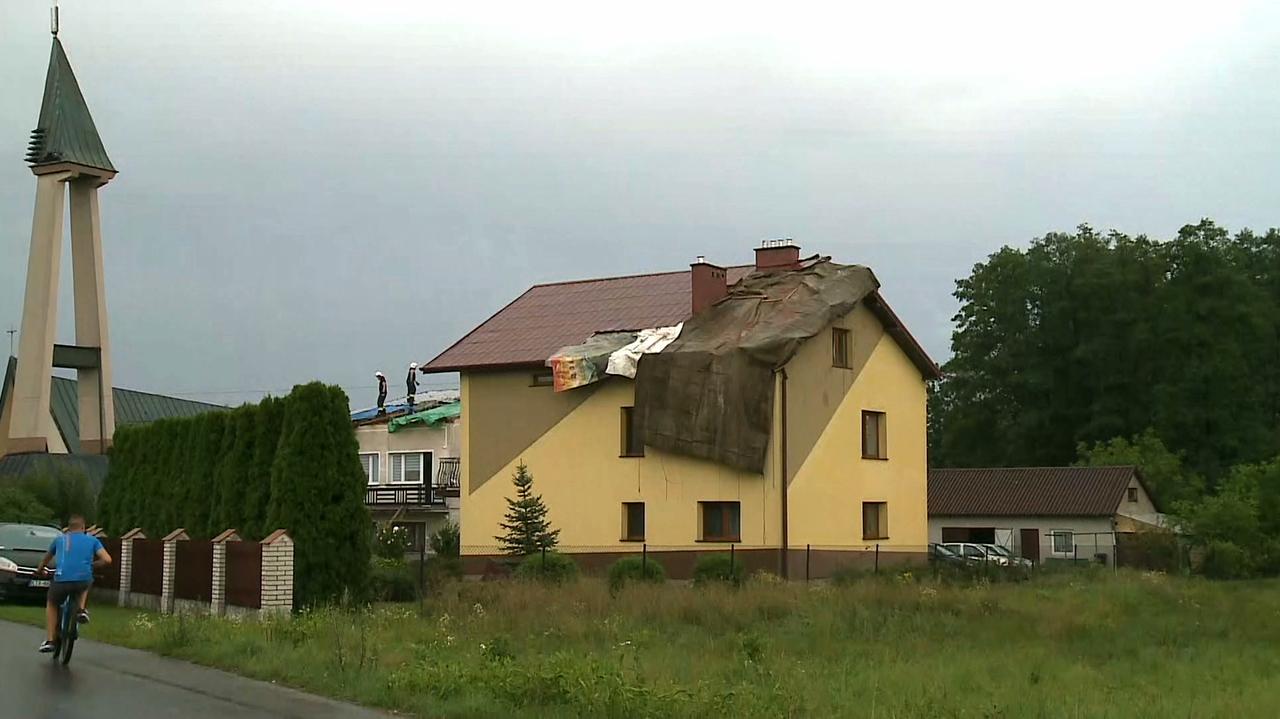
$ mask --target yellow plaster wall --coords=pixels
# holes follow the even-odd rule
[[[476,398],[475,393],[501,387],[502,383],[474,382],[464,373],[461,385],[463,406],[462,429],[462,541],[464,554],[493,554],[508,495],[515,494],[510,478],[522,459],[534,477],[534,489],[547,504],[552,525],[561,530],[560,542],[564,551],[639,550],[638,543],[622,542],[622,502],[643,501],[646,505],[646,542],[652,547],[695,547],[699,532],[698,501],[739,501],[741,505],[741,546],[778,546],[780,541],[781,501],[775,450],[770,450],[764,475],[743,472],[716,463],[667,453],[648,447],[644,458],[620,458],[621,407],[633,405],[633,382],[610,377],[579,405],[492,477],[471,477],[470,448],[485,441],[482,430],[469,425],[466,409]],[[491,405],[497,398],[490,396],[483,399]]]
[[[889,335],[881,335],[863,368],[791,482],[789,494],[789,543],[792,548],[814,545],[862,545],[862,501],[886,501],[888,505],[888,540],[879,540],[881,545],[922,546],[928,544],[927,503],[926,386],[917,368]],[[864,409],[886,412],[887,460],[861,459],[861,413]],[[793,412],[803,405],[803,398],[789,397]]]

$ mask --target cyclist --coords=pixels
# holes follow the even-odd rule
[[[56,557],[58,561],[54,578],[47,595],[46,615],[47,639],[39,647],[40,653],[51,653],[55,648],[54,640],[59,617],[59,607],[68,596],[77,595],[79,608],[77,622],[83,624],[90,620],[86,608],[88,591],[92,583],[94,569],[110,565],[112,558],[97,538],[84,533],[85,521],[81,515],[71,515],[65,533],[53,541],[37,568],[37,575],[45,575],[48,563]]]

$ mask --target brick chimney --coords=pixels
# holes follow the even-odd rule
[[[788,269],[798,269],[800,265],[800,247],[789,238],[785,239],[764,240],[759,248],[755,248],[755,271],[766,272]]]
[[[703,256],[698,256],[696,261],[691,264],[691,313],[696,314],[708,308],[727,295],[727,285],[726,272],[724,268],[708,263]]]

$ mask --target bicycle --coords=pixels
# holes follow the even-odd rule
[[[69,664],[78,634],[79,624],[77,620],[79,601],[77,594],[73,592],[64,599],[59,609],[59,617],[52,660],[56,664],[61,657],[61,662],[64,666]]]

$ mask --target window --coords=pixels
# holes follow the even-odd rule
[[[851,335],[850,330],[832,327],[832,363],[833,367],[842,368],[851,368],[850,356],[851,342]]]
[[[1127,490],[1127,500],[1130,502],[1138,502],[1138,492],[1136,487],[1129,487]]]
[[[863,518],[863,540],[869,540],[888,539],[887,502],[864,502],[862,506]]]
[[[701,541],[740,542],[740,502],[699,502],[701,525]]]
[[[887,459],[886,416],[884,412],[863,410],[862,415],[862,455],[864,459]]]
[[[395,530],[404,532],[408,541],[408,551],[415,553],[421,552],[425,547],[426,532],[424,523],[416,522],[408,523],[393,523],[392,527]]]
[[[380,481],[379,466],[380,455],[377,453],[361,453],[359,456],[366,478],[367,484],[378,484]]]
[[[432,452],[399,452],[389,454],[390,464],[390,482],[394,484],[423,484],[426,477],[430,476],[432,465]]]
[[[1075,549],[1073,532],[1069,530],[1053,530],[1051,533],[1053,552],[1057,554],[1073,554]]]
[[[552,386],[554,381],[554,375],[552,370],[548,369],[535,372],[531,375],[530,387],[535,387]]]
[[[645,541],[645,506],[643,502],[624,502],[623,506],[623,522],[622,541]]]
[[[644,457],[644,446],[642,426],[636,419],[633,407],[621,407],[621,442],[620,457]]]

